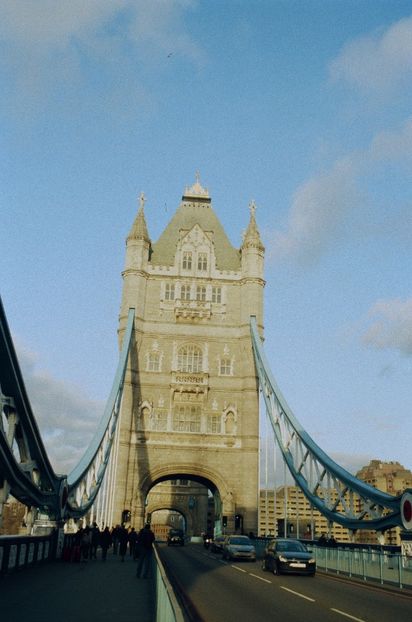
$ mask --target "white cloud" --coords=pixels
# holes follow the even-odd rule
[[[120,0],[89,0],[85,2],[81,0],[74,0],[58,2],[54,0],[15,0],[11,2],[7,0],[0,0],[0,35],[1,39],[26,47],[39,46],[43,51],[46,47],[53,48],[61,48],[69,45],[73,38],[85,38],[103,26],[106,21],[114,17],[118,12],[126,7],[128,3]]]
[[[341,80],[357,87],[363,91],[368,90],[385,92],[404,83],[412,78],[412,16],[400,20],[385,30],[356,39],[345,45],[338,57],[330,65],[330,74],[334,80]]]
[[[339,465],[350,473],[353,474],[357,473],[361,468],[369,464],[370,460],[373,459],[373,455],[369,454],[351,454],[343,452],[331,452],[330,457]]]
[[[65,0],[58,2],[54,0],[13,0],[0,0],[0,70],[10,86],[8,103],[3,100],[2,105],[8,112],[31,117],[40,114],[46,107],[68,105],[71,111],[80,106],[98,107],[118,113],[118,108],[133,109],[135,115],[150,97],[146,92],[142,69],[144,65],[168,61],[168,53],[174,53],[173,61],[184,58],[196,66],[204,62],[203,52],[187,30],[183,19],[186,12],[197,4],[190,0],[104,0]],[[98,73],[99,79],[89,77]]]
[[[335,240],[342,234],[343,224],[348,215],[359,203],[361,199],[359,190],[356,185],[356,180],[359,164],[358,159],[354,157],[337,161],[331,170],[313,177],[299,187],[296,192],[291,207],[286,232],[276,232],[272,235],[268,248],[269,259],[290,258],[306,264],[319,258],[331,244]]]
[[[384,300],[376,302],[369,311],[369,315],[372,319],[373,323],[367,330],[363,336],[363,342],[367,345],[379,349],[393,349],[406,356],[412,356],[412,298],[407,300]]]
[[[412,158],[412,116],[399,129],[378,132],[363,151],[354,151],[334,163],[329,170],[314,176],[302,184],[295,193],[289,213],[288,223],[284,232],[276,231],[265,237],[265,241],[269,260],[289,259],[306,266],[318,259],[332,244],[344,239],[363,226],[367,232],[404,240],[410,239],[412,224],[410,206],[390,205],[383,223],[371,220],[370,202],[367,192],[368,177],[379,174],[379,168],[389,163],[396,164],[400,173],[404,170],[409,174]],[[381,216],[375,211],[376,219]],[[367,214],[367,219],[363,219],[363,214]],[[356,219],[356,226],[352,226]]]
[[[379,132],[372,141],[369,152],[370,161],[393,160],[397,160],[410,167],[412,163],[412,117],[407,119],[400,129],[394,130],[387,130]]]
[[[17,347],[17,353],[30,403],[50,460],[56,471],[67,474],[79,461],[85,451],[97,428],[100,418],[103,414],[104,404],[89,399],[77,388],[52,377],[49,373],[39,370],[36,355],[21,347]]]

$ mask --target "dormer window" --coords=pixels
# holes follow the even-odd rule
[[[201,271],[206,271],[207,269],[207,253],[201,252],[202,253],[198,253],[198,270]]]
[[[185,270],[191,270],[192,268],[192,252],[190,251],[184,251],[183,253],[182,264],[182,268]]]

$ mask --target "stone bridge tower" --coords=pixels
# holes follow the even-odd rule
[[[130,523],[138,529],[144,521],[147,494],[156,483],[177,478],[186,478],[206,485],[214,495],[217,531],[226,522],[228,531],[235,531],[235,523],[246,532],[257,530],[259,441],[258,387],[253,358],[249,324],[250,315],[255,315],[261,331],[263,322],[263,276],[264,248],[256,225],[254,202],[250,206],[250,221],[239,250],[233,247],[213,210],[209,193],[197,180],[193,186],[186,188],[179,207],[156,243],[149,238],[144,211],[144,195],[140,196],[140,206],[126,243],[126,258],[119,330],[119,338],[123,337],[129,307],[135,308],[135,335],[124,392],[114,463],[110,470],[113,483],[111,513],[106,522],[120,522],[123,511],[130,510]]]

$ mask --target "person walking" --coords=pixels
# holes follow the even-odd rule
[[[102,561],[106,561],[107,556],[107,552],[112,543],[112,537],[108,526],[106,526],[101,534],[100,542],[102,551]]]
[[[136,555],[137,537],[138,537],[134,527],[132,527],[128,535],[129,543],[129,552],[130,556],[134,559],[136,559]]]
[[[153,544],[155,536],[149,525],[151,524],[146,524],[144,528],[140,530],[137,540],[138,556],[138,562],[136,574],[138,578],[148,578],[150,572],[152,556]]]
[[[93,522],[93,524],[91,530],[91,540],[90,555],[90,559],[97,559],[97,549],[100,543],[100,531],[98,527],[96,522]]]
[[[82,561],[87,562],[89,558],[91,543],[91,535],[90,528],[87,526],[84,530],[81,537],[81,555]]]
[[[127,552],[128,538],[128,532],[124,525],[122,525],[119,530],[118,532],[119,548],[119,554],[121,558],[121,562],[124,562],[126,553]]]

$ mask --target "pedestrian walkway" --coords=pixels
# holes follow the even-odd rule
[[[136,579],[136,563],[127,555],[123,564],[119,557],[109,552],[106,563],[100,559],[77,563],[70,563],[59,561],[37,565],[0,577],[0,619],[6,622],[22,622],[28,618],[31,622],[43,622],[54,618],[60,622],[73,622],[73,620],[87,620],[91,622],[153,622],[155,618],[155,599],[153,580]]]

